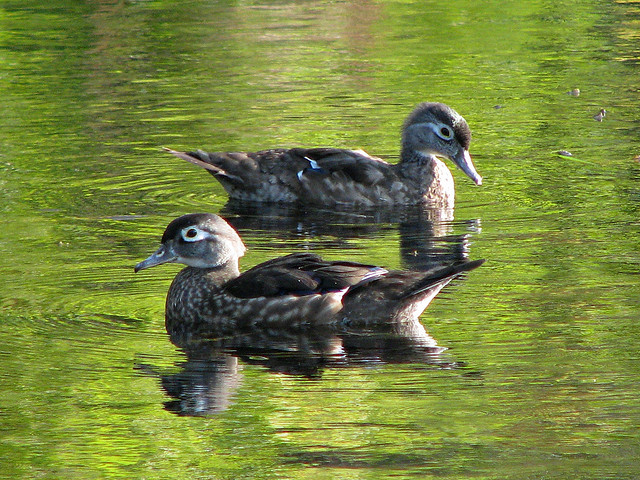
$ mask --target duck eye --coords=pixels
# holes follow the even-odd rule
[[[435,132],[439,135],[438,136],[445,140],[451,140],[453,137],[453,133],[452,129],[446,126],[442,126]]]
[[[188,242],[193,242],[198,241],[202,239],[202,235],[201,233],[197,228],[193,227],[189,227],[182,230],[181,235],[183,239],[184,240]]]

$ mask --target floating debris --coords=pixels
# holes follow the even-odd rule
[[[559,150],[557,153],[558,155],[570,157],[574,155],[570,152],[565,150]]]
[[[580,95],[580,89],[578,88],[573,88],[573,89],[565,93],[567,94],[571,96],[572,96],[576,97]]]
[[[640,163],[640,155],[636,155],[633,159],[635,161],[639,163]]]
[[[601,109],[598,114],[597,114],[593,116],[594,120],[599,121],[597,122],[602,122],[604,117],[606,116],[606,111],[605,109]]]
[[[497,110],[500,109],[504,108],[504,106],[499,104],[495,105],[492,107]]]

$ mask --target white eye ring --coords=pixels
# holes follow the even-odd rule
[[[194,226],[190,226],[182,229],[181,232],[181,236],[184,241],[192,243],[197,242],[209,237],[208,233]]]
[[[436,125],[435,132],[441,139],[446,140],[448,141],[453,139],[454,137],[454,132],[452,127],[445,125],[442,124],[437,126]]]

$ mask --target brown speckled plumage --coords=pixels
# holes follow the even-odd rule
[[[402,148],[399,164],[390,164],[363,151],[331,148],[310,148],[274,149],[251,153],[238,152],[210,153],[199,150],[192,152],[182,152],[166,149],[170,153],[206,169],[219,180],[231,198],[246,201],[314,204],[323,206],[340,205],[356,205],[360,206],[422,204],[448,208],[453,207],[455,194],[453,177],[446,165],[436,157],[449,158],[457,165],[478,185],[482,179],[476,172],[468,152],[472,134],[467,123],[458,113],[445,104],[424,102],[418,105],[405,121],[402,132]]]
[[[245,249],[240,238],[232,227],[220,217],[210,214],[189,214],[175,220],[167,227],[159,250],[135,267],[137,271],[164,263],[177,262],[188,265],[172,281],[166,300],[166,326],[169,333],[184,340],[192,336],[220,336],[262,329],[301,329],[332,325],[359,326],[416,319],[444,286],[459,274],[479,266],[483,261],[464,262],[423,272],[389,272],[379,267],[344,261],[326,261],[312,253],[291,254],[262,263],[240,275],[237,261]]]

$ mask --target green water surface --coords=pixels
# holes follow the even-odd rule
[[[640,477],[640,162],[640,4],[630,1],[225,1],[41,1],[5,0],[0,9],[0,478],[345,479],[634,479]],[[426,232],[407,229],[402,220],[317,211],[299,216],[259,206],[248,213],[228,210],[225,192],[208,174],[160,151],[161,146],[249,151],[285,146],[333,146],[363,149],[395,162],[402,120],[418,101],[444,101],[466,117],[474,134],[471,153],[485,184],[479,188],[456,170],[457,202],[454,220],[431,226],[446,247],[466,238],[469,258],[487,258],[487,264],[444,290],[420,319],[434,339],[448,350],[435,361],[340,361],[309,371],[279,371],[258,355],[193,361],[167,339],[163,317],[165,291],[179,267],[167,266],[133,275],[133,265],[155,250],[164,226],[178,215],[203,210],[233,218],[249,249],[241,264],[246,268],[273,257],[303,249],[392,268],[410,267],[411,252],[429,243]],[[175,387],[209,385],[220,406],[195,416]],[[601,123],[592,118],[602,107],[608,112]]]

